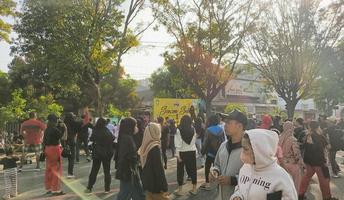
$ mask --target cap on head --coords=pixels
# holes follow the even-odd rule
[[[49,122],[57,123],[58,119],[58,117],[54,114],[49,114],[47,118]]]
[[[227,114],[223,114],[223,113],[221,114],[223,119],[228,120],[234,120],[242,124],[244,128],[247,126],[247,118],[245,114],[240,111],[236,109],[231,112]]]

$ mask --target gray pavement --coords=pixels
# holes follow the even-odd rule
[[[112,163],[112,176],[111,193],[107,194],[104,194],[104,179],[102,169],[100,169],[97,180],[93,190],[95,192],[91,195],[84,194],[85,187],[86,187],[91,166],[91,164],[86,161],[85,157],[81,157],[81,162],[75,165],[75,171],[76,179],[69,179],[63,178],[63,190],[67,194],[59,197],[50,197],[45,195],[44,184],[44,163],[42,166],[42,170],[38,172],[34,170],[35,164],[25,166],[23,172],[18,175],[18,188],[19,196],[12,199],[17,200],[43,200],[47,199],[56,200],[76,200],[80,199],[91,200],[115,200],[119,189],[119,181],[114,178],[115,171]],[[177,187],[176,176],[176,158],[170,158],[168,162],[168,169],[166,170],[166,174],[168,181],[170,194],[171,199],[188,200],[213,200],[216,196],[216,186],[213,184],[213,191],[207,191],[199,190],[199,193],[195,196],[190,196],[187,191],[191,189],[191,183],[187,182],[184,188],[186,195],[178,198],[176,198],[173,194]],[[344,173],[341,178],[331,179],[331,188],[334,196],[340,199],[344,200]],[[313,180],[309,188],[308,196],[310,200],[322,200],[319,186],[316,177],[313,177]],[[201,185],[204,181],[204,169],[199,167],[198,174],[198,185]],[[0,169],[0,198],[4,193],[4,184],[2,171]],[[344,152],[338,152],[337,157],[338,163],[344,162]],[[64,176],[66,176],[67,164],[67,160],[63,159],[64,171]],[[341,167],[344,172],[344,165],[340,164]],[[200,163],[198,159],[198,166]]]

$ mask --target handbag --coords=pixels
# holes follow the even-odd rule
[[[41,152],[43,153],[40,153],[39,160],[40,162],[44,162],[45,160],[45,153]]]
[[[61,157],[67,158],[71,156],[71,150],[69,145],[65,145],[65,146],[62,151],[61,155],[63,156]]]

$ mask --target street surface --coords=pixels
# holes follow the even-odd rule
[[[81,156],[81,160],[80,163],[75,165],[75,170],[76,179],[67,179],[63,178],[63,191],[67,193],[64,196],[52,197],[45,195],[44,182],[44,164],[42,163],[42,169],[38,172],[34,171],[35,164],[24,166],[24,170],[18,176],[18,188],[19,196],[12,200],[76,200],[80,199],[91,200],[115,200],[119,189],[119,181],[114,178],[114,163],[112,163],[112,173],[111,193],[107,194],[103,194],[104,188],[104,184],[102,168],[100,169],[95,186],[94,187],[92,195],[87,195],[83,193],[87,185],[89,173],[92,165],[86,161],[85,157]],[[199,193],[195,196],[188,195],[187,193],[191,188],[191,183],[187,182],[184,188],[186,195],[182,197],[176,198],[173,194],[177,187],[176,176],[176,158],[170,158],[168,162],[168,169],[166,170],[166,174],[169,186],[169,190],[171,199],[186,200],[204,200],[208,199],[211,200],[215,199],[216,193],[216,188],[215,184],[212,191],[207,191],[199,190]],[[331,189],[334,196],[342,200],[344,200],[344,173],[341,178],[331,179]],[[309,200],[322,200],[320,191],[316,176],[314,176],[309,189],[307,196]],[[201,185],[204,181],[204,169],[199,167],[198,174],[198,185]],[[2,197],[4,193],[3,171],[0,168],[0,197]],[[342,163],[344,160],[344,152],[339,152],[337,155],[337,160],[344,172],[344,166]],[[67,160],[63,159],[64,171],[64,176],[66,176],[67,164]],[[200,166],[199,160],[198,165]]]

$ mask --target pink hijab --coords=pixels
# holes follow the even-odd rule
[[[280,134],[279,145],[280,146],[283,148],[283,144],[289,140],[294,140],[294,126],[292,122],[288,121],[284,123],[283,127],[283,131],[281,135]]]

